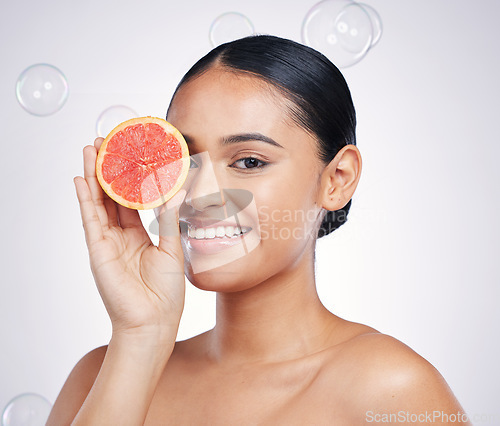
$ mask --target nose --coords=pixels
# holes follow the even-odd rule
[[[185,203],[189,206],[198,211],[202,211],[210,207],[219,207],[224,204],[219,186],[212,162],[207,151],[199,154],[191,155],[193,162],[198,166],[190,170],[185,186],[187,193],[185,199]]]

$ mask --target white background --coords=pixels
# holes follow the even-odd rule
[[[405,342],[439,369],[469,414],[489,416],[491,425],[499,422],[500,369],[499,244],[498,157],[500,153],[498,130],[500,63],[498,57],[500,2],[493,0],[366,0],[382,17],[385,31],[378,45],[359,64],[343,70],[352,92],[358,115],[358,144],[364,159],[363,175],[347,225],[317,244],[317,287],[326,306],[339,316],[370,325]],[[265,0],[237,1],[82,1],[4,1],[0,15],[0,78],[1,208],[0,391],[0,410],[16,395],[36,391],[53,402],[72,367],[88,351],[109,341],[110,324],[92,279],[72,177],[82,173],[81,149],[94,140],[96,119],[105,108],[117,104],[129,105],[141,115],[164,116],[174,87],[188,67],[211,48],[208,38],[210,23],[223,12],[238,11],[249,17],[257,31],[299,40],[302,20],[315,1]],[[42,61],[57,66],[67,75],[71,94],[63,110],[44,118],[29,115],[16,101],[15,85],[18,76],[26,67]],[[214,326],[214,296],[189,288],[179,338],[184,339]]]

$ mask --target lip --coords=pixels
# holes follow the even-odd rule
[[[242,243],[245,239],[252,231],[251,230],[245,233],[236,236],[228,237],[227,236],[221,237],[216,237],[212,239],[198,239],[189,237],[188,234],[183,232],[182,237],[185,239],[188,249],[200,254],[213,254],[221,252],[229,248]]]

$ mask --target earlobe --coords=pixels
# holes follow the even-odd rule
[[[334,211],[343,208],[349,201],[352,197],[358,184],[361,175],[362,163],[360,152],[355,145],[347,145],[341,149],[330,163],[324,168],[321,178],[321,186],[319,203],[325,210]]]

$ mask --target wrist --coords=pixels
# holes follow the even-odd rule
[[[121,339],[132,342],[139,341],[137,342],[152,343],[162,343],[175,342],[179,326],[179,322],[172,324],[174,323],[161,324],[157,323],[153,324],[130,327],[126,327],[113,323],[112,324],[112,336]]]
[[[169,335],[153,329],[146,330],[113,330],[112,336],[108,348],[112,347],[115,349],[129,353],[141,357],[156,358],[160,360],[165,357],[167,361],[173,350],[175,343],[176,335]]]

